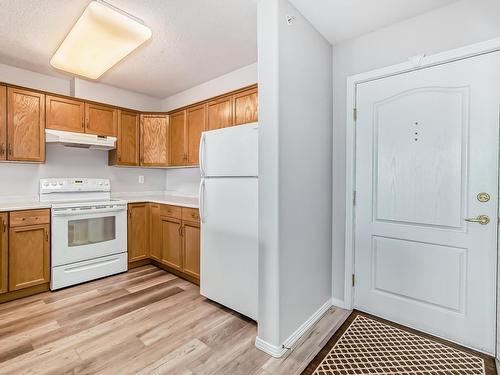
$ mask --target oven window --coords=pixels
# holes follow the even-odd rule
[[[68,223],[68,246],[71,247],[93,244],[113,240],[116,238],[115,222],[115,216],[111,216],[109,217],[103,217],[86,219],[76,220],[70,220]]]

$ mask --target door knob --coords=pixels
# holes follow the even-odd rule
[[[466,218],[465,221],[473,223],[478,223],[482,225],[486,225],[489,224],[490,220],[490,218],[486,215],[481,215],[475,218]]]

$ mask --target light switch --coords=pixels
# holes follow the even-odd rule
[[[145,180],[145,177],[143,175],[139,175],[138,180],[139,184],[144,184]]]

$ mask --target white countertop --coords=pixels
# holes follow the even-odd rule
[[[135,192],[131,193],[120,193],[112,194],[112,198],[124,200],[130,203],[148,202],[161,204],[172,205],[190,208],[198,208],[199,206],[198,197],[192,196],[175,194],[164,192],[150,192],[138,193]],[[37,196],[29,197],[17,197],[0,197],[0,212],[41,209],[46,209],[51,208],[51,202],[40,202]]]
[[[41,202],[37,200],[30,198],[25,199],[27,200],[19,200],[15,199],[11,200],[4,200],[3,197],[0,201],[0,212],[15,211],[25,210],[44,209],[51,208],[51,203]]]
[[[152,194],[147,192],[142,194],[140,193],[122,193],[112,194],[112,199],[119,199],[127,201],[129,203],[139,203],[146,202],[178,206],[190,208],[198,208],[199,204],[198,197],[165,193],[154,193]]]

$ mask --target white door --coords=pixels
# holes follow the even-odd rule
[[[201,237],[201,259],[200,292],[204,296],[256,320],[257,316],[258,236],[258,178],[203,178],[200,190]]]
[[[204,132],[200,142],[200,168],[202,176],[213,177],[238,176],[258,176],[258,123],[254,123]]]
[[[500,52],[484,55],[360,84],[357,88],[356,162],[355,253],[355,277],[354,304],[356,308],[491,354],[495,353],[495,333],[497,202],[500,84]],[[466,219],[487,215],[491,222],[484,225]],[[490,198],[486,203],[479,200],[479,193],[488,193]]]

